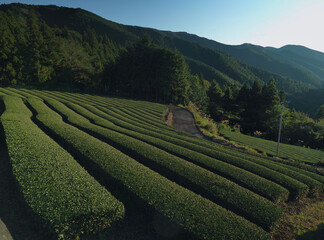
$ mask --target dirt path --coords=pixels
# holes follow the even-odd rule
[[[194,118],[191,112],[185,109],[173,106],[171,107],[169,107],[169,108],[173,115],[172,125],[173,125],[175,129],[181,131],[189,133],[197,137],[205,139],[206,138],[199,130],[196,126],[195,123]]]

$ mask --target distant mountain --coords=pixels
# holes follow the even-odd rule
[[[172,49],[176,48],[185,56],[192,73],[197,74],[202,74],[209,81],[215,80],[224,85],[230,85],[234,84],[251,86],[254,80],[258,78],[263,83],[268,82],[271,77],[274,77],[279,88],[283,87],[288,94],[301,93],[313,88],[317,88],[323,85],[321,64],[322,58],[321,54],[312,50],[288,47],[280,50],[249,45],[234,46],[226,45],[190,34],[161,31],[155,29],[124,25],[112,22],[85,10],[55,6],[51,5],[47,6],[39,6],[19,4],[0,5],[0,10],[16,18],[18,25],[24,19],[28,19],[28,12],[32,9],[36,14],[39,22],[44,22],[57,32],[62,32],[61,37],[63,37],[64,46],[68,46],[74,41],[83,47],[89,56],[84,60],[86,66],[86,59],[91,59],[91,52],[89,46],[95,45],[91,41],[92,29],[99,39],[106,36],[112,41],[120,47],[124,47],[146,34],[150,36],[156,44]],[[96,63],[92,62],[87,69],[93,68]],[[65,33],[69,33],[69,42],[66,41]],[[302,60],[303,56],[310,61]],[[90,42],[84,43],[85,40]],[[64,48],[69,51],[68,47]],[[101,54],[98,49],[98,54]],[[299,59],[294,60],[295,57]]]
[[[311,85],[317,88],[324,86],[324,53],[309,49],[302,46],[288,45],[281,48],[263,47],[250,44],[234,45],[228,45],[194,35],[183,32],[165,32],[168,36],[177,37],[181,39],[197,43],[203,46],[216,50],[224,52],[248,64],[268,71],[274,73]]]
[[[313,89],[308,92],[295,94],[289,97],[289,100],[291,100],[291,102],[289,105],[290,108],[294,108],[299,111],[301,111],[307,113],[312,117],[314,117],[316,113],[320,106],[324,104],[324,88],[322,89]]]
[[[268,82],[271,77],[274,77],[277,83],[278,88],[284,88],[288,94],[308,91],[310,89],[318,87],[317,85],[304,81],[298,81],[286,75],[282,75],[260,67],[247,64],[226,52],[226,51],[212,47],[205,43],[211,41],[211,45],[219,43],[209,40],[193,35],[185,33],[180,33],[165,31],[160,31],[155,29],[129,26],[125,26],[129,32],[138,36],[150,35],[156,43],[171,48],[176,48],[186,57],[189,65],[193,73],[198,74],[202,73],[207,80],[211,80],[215,79],[221,83],[226,83],[227,85],[235,83],[251,85],[256,78],[260,79],[263,83]],[[225,77],[220,77],[219,72],[221,72]],[[194,36],[193,40],[189,36]]]

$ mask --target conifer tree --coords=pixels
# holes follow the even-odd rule
[[[270,138],[272,138],[277,135],[277,131],[279,123],[281,106],[280,105],[280,100],[275,80],[272,77],[267,84],[262,88],[262,106],[263,108],[261,122],[261,130]]]
[[[241,113],[242,119],[242,130],[246,133],[252,133],[255,131],[259,131],[261,130],[262,106],[262,94],[261,96],[262,90],[261,85],[259,79],[256,79],[254,82],[252,87],[248,92],[247,100],[245,110]]]
[[[315,118],[319,120],[320,119],[324,119],[324,105],[321,105],[317,111]]]
[[[224,110],[222,107],[222,104],[224,93],[219,84],[214,80],[213,80],[210,87],[208,91],[208,95],[210,100],[208,109],[211,115],[211,117],[217,121],[219,121],[223,120]]]
[[[286,97],[284,89],[282,88],[279,92],[279,96],[280,102],[285,102],[286,101]]]

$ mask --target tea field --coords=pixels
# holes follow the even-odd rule
[[[279,150],[279,157],[287,159],[294,161],[303,162],[311,164],[324,164],[324,151],[312,149],[304,147],[291,145],[282,143],[280,143]],[[261,152],[274,156],[276,155],[277,146],[277,142],[272,141],[251,136],[245,135],[240,133],[234,132],[227,130],[221,130],[221,134],[226,138],[239,144],[253,148]]]
[[[41,229],[48,233],[48,239],[220,239],[270,239],[283,214],[283,204],[298,201],[307,197],[315,197],[323,193],[324,177],[311,168],[301,168],[297,165],[289,165],[194,137],[182,132],[178,132],[164,122],[163,117],[167,110],[165,105],[142,101],[75,93],[6,88],[0,88],[1,108],[1,142],[8,152],[10,169],[16,186],[27,210]],[[125,237],[127,231],[131,232]]]

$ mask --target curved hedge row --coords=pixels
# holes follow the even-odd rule
[[[270,235],[260,228],[248,221],[244,219],[200,196],[176,184],[165,178],[103,142],[81,131],[76,128],[57,120],[56,114],[40,101],[34,99],[29,101],[32,107],[38,112],[37,119],[43,124],[57,135],[62,141],[66,143],[80,155],[80,157],[88,160],[89,164],[93,163],[98,166],[110,177],[114,179],[148,205],[154,208],[156,211],[165,216],[175,223],[179,225],[199,239],[268,239]]]
[[[32,91],[24,89],[23,92],[27,92],[33,94],[42,98],[50,97],[62,102],[74,102],[78,104],[94,104],[89,101],[74,97],[67,96],[67,94],[59,93],[61,94],[56,94],[52,92],[46,92],[35,90]],[[170,133],[177,135],[175,136],[181,135],[183,135],[187,136],[187,134],[180,132],[175,132],[175,130],[171,128],[169,129],[161,129],[155,126],[150,125],[145,123],[139,123],[135,118],[134,122],[129,120],[133,118],[132,117],[128,117],[125,113],[125,117],[121,117],[120,119],[125,119],[125,121],[130,121],[132,124],[147,130],[151,130],[152,135],[156,132],[156,133],[163,134],[166,132],[172,132]],[[107,113],[112,116],[119,116],[118,114],[103,107],[97,106],[96,107],[100,108]],[[146,131],[146,132],[150,132],[151,131]]]
[[[25,99],[25,97],[20,94],[4,88],[0,88],[0,92],[4,93],[4,94],[13,96]]]
[[[324,162],[324,154],[321,150],[310,149],[288,144],[281,143],[280,148],[279,156],[284,158],[297,160],[303,162],[315,163]],[[256,149],[275,155],[276,153],[276,147],[277,143],[274,141],[267,140],[241,134],[222,130],[221,134],[230,139],[240,143],[248,146],[252,146]]]
[[[276,162],[267,160],[268,159],[264,159],[257,157],[251,156],[240,154],[242,155],[234,154],[234,156],[241,157],[241,158],[249,161],[266,167],[286,175],[301,182],[305,184],[309,187],[312,194],[316,194],[323,191],[323,183],[317,180],[316,179],[316,178],[320,179],[324,179],[324,178],[319,175],[318,176],[318,177],[310,172],[295,169],[286,165],[280,164]]]
[[[119,106],[123,106],[127,107],[130,106],[135,107],[141,109],[145,111],[149,111],[160,116],[160,114],[164,112],[166,107],[165,105],[157,103],[152,104],[151,102],[143,101],[139,100],[135,100],[119,98],[109,98],[100,96],[96,96],[87,94],[78,94],[75,96],[81,97],[85,97],[91,100],[99,101],[105,103],[110,103],[115,104]]]
[[[247,160],[253,161],[257,163],[262,165],[266,164],[280,166],[282,172],[284,173],[285,170],[292,171],[296,172],[296,173],[304,175],[317,181],[323,184],[324,182],[324,176],[318,174],[298,167],[286,164],[282,162],[276,161],[275,160],[268,157],[258,156],[253,155],[249,153],[240,151],[233,151],[232,149],[225,146],[217,146],[217,149],[227,153],[231,153],[233,155],[238,156]],[[210,147],[210,145],[206,145],[206,147]],[[318,185],[318,183],[315,184]]]
[[[4,96],[3,98],[6,109],[1,118],[5,134],[9,155],[13,170],[13,174],[26,202],[33,212],[40,216],[45,228],[66,239],[75,237],[83,233],[95,232],[103,229],[124,217],[124,205],[116,199],[102,186],[92,177],[63,149],[36,126],[30,118],[32,114],[24,104],[20,98],[9,96]]]
[[[180,139],[171,137],[161,134],[156,131],[155,132],[144,129],[140,129],[139,127],[134,127],[128,124],[120,122],[120,121],[125,119],[119,118],[114,123],[120,126],[151,136],[155,137],[192,150],[209,156],[225,162],[229,163],[266,178],[279,184],[285,187],[290,190],[292,194],[292,198],[300,198],[305,196],[308,192],[308,187],[300,182],[291,177],[285,175],[285,173],[281,173],[274,171],[267,167],[264,167],[258,163],[252,162],[231,154],[219,151],[215,149],[208,148],[184,141]],[[298,174],[290,174],[299,177],[304,180],[312,186],[315,186],[314,189],[317,190],[319,189],[317,182],[313,180],[306,177],[301,176]],[[109,115],[114,115],[109,111],[102,107],[97,107],[98,109],[111,114]],[[129,119],[128,122],[132,122]],[[108,120],[112,121],[111,118]]]
[[[311,192],[316,194],[317,192],[322,191],[323,185],[320,183],[323,182],[323,177],[316,174],[305,171],[300,171],[296,168],[290,167],[285,165],[281,165],[276,162],[272,161],[267,161],[261,158],[244,153],[240,152],[233,151],[232,149],[221,148],[217,148],[216,144],[210,144],[209,142],[198,140],[194,140],[188,137],[181,137],[193,143],[198,143],[202,146],[211,147],[216,148],[225,152],[226,153],[230,152],[232,156],[233,155],[253,162],[284,174],[291,177],[304,183],[311,189]],[[121,116],[125,117],[124,113],[127,114],[128,109],[120,110],[113,109],[114,112],[118,114],[118,111]],[[142,116],[142,120],[144,119],[140,111],[137,111],[135,114],[132,110],[133,114],[131,115],[137,114],[138,116]],[[100,101],[96,100],[100,103],[107,102],[105,101]],[[128,117],[129,120],[132,120],[132,118]]]
[[[186,148],[191,149],[191,155],[195,155],[192,151],[195,151],[228,163],[256,174],[260,176],[275,182],[283,186],[289,190],[291,194],[290,195],[291,198],[296,199],[306,196],[309,190],[308,186],[305,184],[284,174],[275,171],[263,166],[236,156],[231,155],[227,153],[224,153],[200,146],[195,145],[195,144],[183,141],[182,140],[173,138],[143,129],[139,129],[139,127],[133,127],[128,124],[127,128],[132,128],[132,130],[150,135],[178,145],[167,149],[167,150],[178,156],[188,159],[188,153],[182,149],[181,153],[178,151],[179,147],[177,146],[182,146]],[[117,124],[125,126],[126,124],[120,123],[120,119],[113,122]],[[153,141],[155,142],[150,142],[151,145],[157,146],[157,141]],[[166,150],[165,147],[166,143],[164,143],[162,148]],[[101,108],[97,107],[101,110],[106,111],[106,109]],[[315,182],[314,181],[308,179],[310,183]],[[189,156],[189,160],[193,158],[192,156]],[[112,121],[111,117],[109,120]],[[160,145],[157,147],[162,147]]]
[[[151,129],[150,130],[155,130],[155,132],[149,131],[149,127],[147,126],[139,125],[138,123],[134,123],[130,117],[126,119],[125,115],[118,115],[119,110],[114,109],[114,112],[113,112],[102,107],[99,107],[100,109],[113,116],[117,117],[121,120],[127,121],[129,123],[135,124],[139,127],[145,127],[146,129],[135,128],[135,129],[131,127],[132,130],[163,139],[181,146],[193,149],[198,152],[206,154],[206,152],[209,156],[216,157],[212,152],[217,152],[218,154],[216,158],[223,160],[229,156],[236,158],[242,158],[249,161],[271,169],[279,172],[285,175],[287,175],[304,183],[310,188],[312,193],[318,192],[322,187],[321,183],[313,179],[314,178],[318,180],[322,176],[315,176],[317,175],[312,173],[306,174],[305,171],[302,173],[296,170],[296,168],[279,165],[278,163],[272,161],[270,162],[260,158],[251,155],[238,152],[217,145],[209,142],[191,138],[191,137],[177,135],[176,133],[168,132],[168,136],[159,133],[161,132],[155,128]],[[121,125],[125,127],[122,122],[115,122],[116,124]],[[301,197],[303,196],[297,193],[295,197]],[[212,151],[211,148],[215,149],[217,151]],[[128,124],[127,128],[130,128]],[[175,135],[178,138],[174,138]],[[287,187],[287,184],[283,186]],[[198,146],[194,145],[201,144]],[[204,148],[209,146],[209,148]],[[185,142],[187,141],[192,143]]]
[[[146,142],[150,143],[163,149],[168,150],[174,153],[178,153],[182,156],[188,157],[192,161],[215,172],[232,180],[249,189],[262,195],[275,202],[287,200],[289,192],[284,188],[276,184],[265,179],[259,177],[253,174],[231,165],[224,163],[187,149],[180,147],[174,145],[164,141],[161,141],[158,139],[121,128],[116,127],[115,125],[112,129],[139,139]],[[110,120],[116,124],[116,125],[120,125],[121,121],[106,114],[100,111],[94,107],[90,105],[82,105],[85,107],[94,112],[102,117]],[[50,99],[47,94],[43,94],[38,92],[37,95],[45,99]],[[122,126],[127,128],[132,125],[127,124]],[[58,99],[57,96],[52,96],[52,93],[50,96]],[[63,101],[67,104],[72,101]],[[174,152],[175,148],[178,151]],[[155,144],[162,143],[159,145]]]
[[[126,118],[127,115],[119,115],[106,109],[100,109],[109,114],[119,118],[132,124],[145,129],[146,130],[150,130],[160,134],[165,135],[195,144],[201,146],[213,149],[249,160],[254,159],[262,160],[263,161],[270,162],[285,168],[299,173],[305,175],[318,181],[324,184],[324,177],[320,175],[310,171],[302,169],[298,167],[289,165],[275,161],[271,159],[252,155],[246,152],[240,151],[236,151],[229,147],[217,144],[190,136],[170,131],[165,131],[165,129],[162,131],[155,127],[151,127],[151,128],[147,125],[143,125],[137,122],[133,122]],[[316,192],[318,188],[316,183],[314,187],[310,186],[313,192]],[[83,99],[85,99],[84,95],[77,94]],[[78,99],[79,101],[83,102],[82,100]],[[65,94],[59,94],[63,96]]]
[[[288,198],[289,191],[284,188],[276,184],[258,176],[236,167],[201,154],[175,145],[162,140],[119,127],[113,124],[119,121],[105,114],[92,106],[82,105],[86,108],[67,102],[66,104],[75,111],[82,115],[90,117],[97,124],[121,133],[138,139],[165,150],[182,156],[199,165],[211,170],[216,173],[226,177],[246,187],[251,190],[260,194],[275,202],[284,201]],[[107,121],[104,117],[110,118],[111,122]],[[96,114],[100,115],[99,119]],[[91,112],[94,113],[92,116]]]
[[[100,105],[103,107],[108,108],[113,111],[115,111],[119,113],[121,113],[127,116],[127,118],[131,119],[134,121],[139,122],[147,126],[157,128],[161,128],[165,130],[174,131],[174,129],[169,126],[165,123],[161,121],[152,120],[152,118],[146,115],[145,118],[135,113],[131,110],[128,110],[124,107],[113,106],[105,104],[106,103],[99,102],[95,100],[88,99],[84,97],[80,96],[78,98],[74,96],[75,97],[71,96],[68,97],[64,94],[56,94],[52,92],[47,92],[49,93],[53,96],[58,97],[58,95],[65,98],[66,99],[70,101],[72,97],[75,101],[83,101],[89,104]],[[162,115],[161,114],[160,120],[162,119]]]
[[[198,188],[199,193],[204,196],[209,196],[217,203],[227,208],[261,226],[267,229],[271,229],[272,225],[280,219],[282,212],[281,208],[271,202],[248,190],[234,183],[207,170],[189,162],[168,153],[153,146],[128,136],[93,124],[61,103],[55,100],[47,100],[50,105],[58,112],[66,117],[69,122],[89,133],[96,136],[130,156],[154,167],[157,172],[171,174],[173,179],[178,179],[190,188]],[[76,104],[70,103],[69,105],[77,112],[82,111],[84,115],[97,123],[103,124],[105,120],[95,115]],[[108,121],[105,125],[112,126]],[[157,167],[153,166],[157,164]]]

